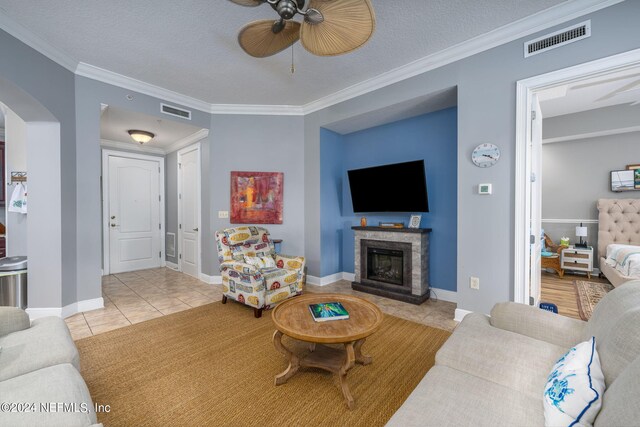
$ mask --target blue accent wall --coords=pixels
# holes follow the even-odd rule
[[[320,184],[321,234],[321,277],[343,271],[343,227],[342,220],[343,198],[343,188],[342,177],[345,172],[344,165],[344,152],[345,148],[343,136],[326,129],[320,129],[321,134],[320,169],[321,177]]]
[[[443,110],[345,135],[341,135],[321,129],[321,244],[322,252],[321,275],[325,276],[342,271],[354,273],[354,234],[351,227],[360,224],[360,218],[366,215],[369,225],[378,225],[379,221],[408,223],[411,213],[390,213],[354,214],[346,171],[352,169],[424,159],[425,163],[430,213],[422,213],[421,227],[433,229],[430,238],[430,283],[432,287],[456,292],[457,223],[457,107]]]

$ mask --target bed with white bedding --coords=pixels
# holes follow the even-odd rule
[[[597,205],[599,212],[598,253],[606,255],[600,258],[600,270],[615,287],[627,281],[640,278],[640,199],[600,199]]]

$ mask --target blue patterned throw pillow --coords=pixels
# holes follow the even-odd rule
[[[596,347],[595,336],[590,339],[572,348],[563,356],[555,364],[546,384],[543,401],[546,426],[592,426],[602,404],[602,397],[605,387],[604,379]]]

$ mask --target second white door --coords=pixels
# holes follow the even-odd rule
[[[200,196],[199,191],[200,185],[200,151],[198,145],[184,149],[178,153],[178,174],[179,234],[179,262],[183,273],[199,278],[199,237],[200,219],[199,214],[200,210],[199,205]]]

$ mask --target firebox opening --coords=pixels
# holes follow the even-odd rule
[[[404,278],[403,275],[404,271],[403,262],[403,250],[392,250],[380,248],[375,248],[367,247],[367,279],[379,281],[402,286]]]

